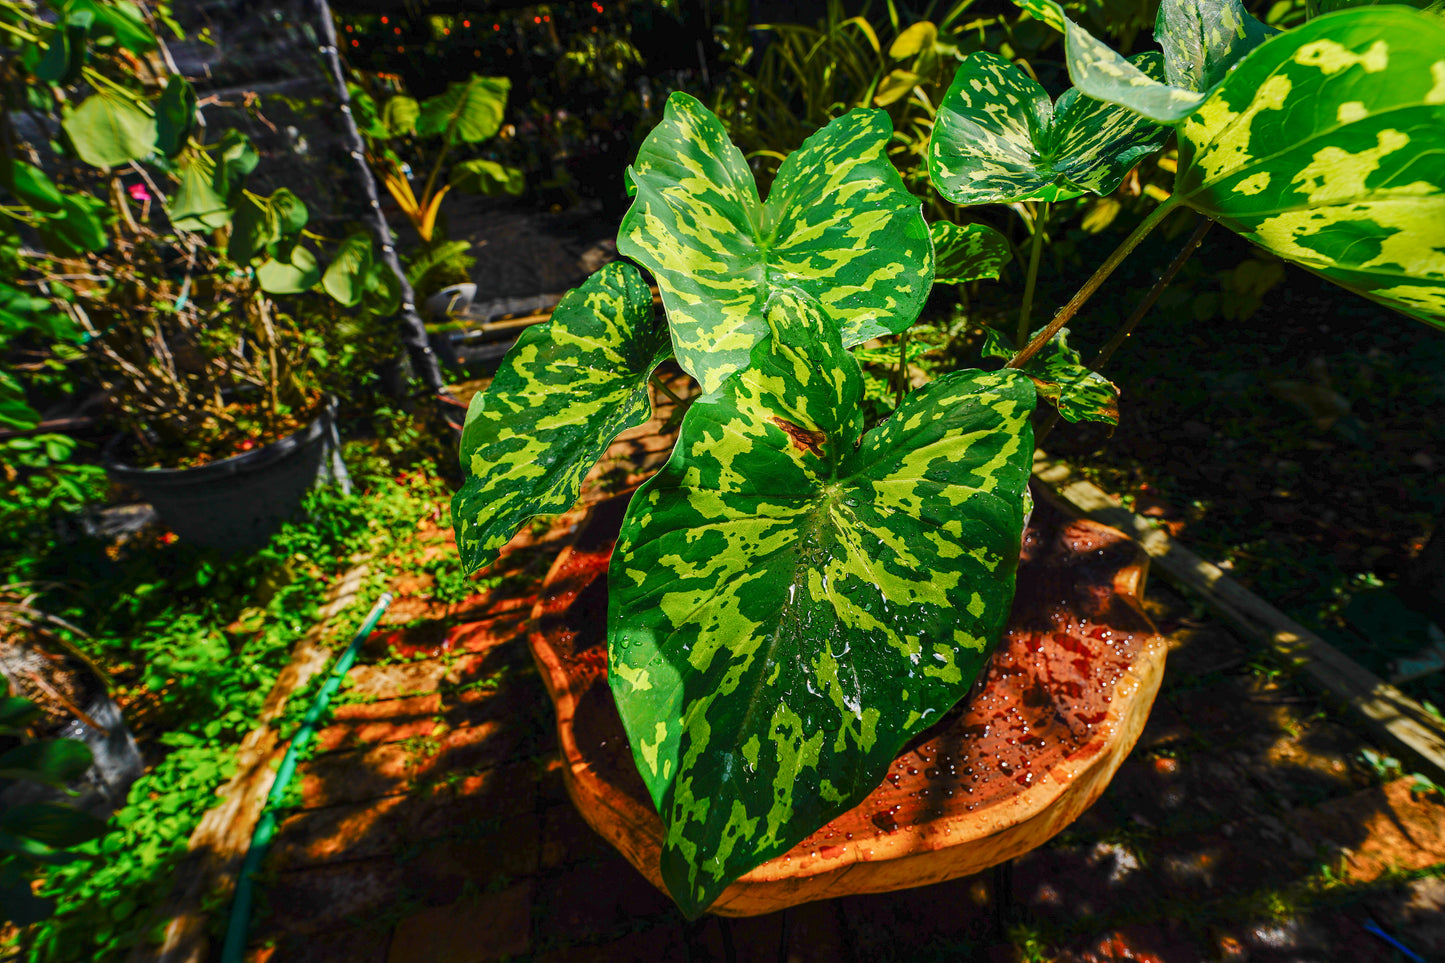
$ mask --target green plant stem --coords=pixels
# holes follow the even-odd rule
[[[1171,262],[1156,280],[1129,318],[1097,355],[1090,366],[1093,371],[1101,371],[1151,308],[1200,244],[1203,238],[1213,224],[1213,220],[1201,217],[1192,234]]]
[[[1038,203],[1034,210],[1030,256],[1017,330],[1016,345],[1024,345],[1028,340],[1030,318],[1031,314],[1041,253],[1042,241],[1049,214],[1049,205],[1047,201]]]
[[[1059,330],[1067,324],[1102,284],[1133,250],[1179,203],[1177,197],[1171,197],[1154,210],[1120,245],[1086,282],[1080,289],[1056,314],[1049,324],[1010,360],[1005,367],[1016,369],[1021,368],[1038,353]]]
[[[421,211],[425,211],[429,206],[435,184],[449,150],[449,145],[444,141],[427,179],[420,202]]]
[[[1146,314],[1199,245],[1214,221],[1202,217],[1190,238],[1149,290],[1129,318],[1101,350],[1090,365],[1091,370],[1100,372]],[[1040,418],[1035,428],[1035,445],[1039,447],[1060,419],[1057,408],[1048,411]]]
[[[658,377],[654,374],[650,380],[652,385],[668,397],[676,404],[681,405],[686,402],[676,394]]]
[[[106,77],[97,70],[91,67],[82,67],[82,74],[83,78],[94,87],[107,87],[134,103],[148,114],[154,115],[154,109],[142,95]]]
[[[29,42],[39,42],[40,38],[36,35],[33,35],[13,25],[0,20],[0,29],[4,29],[13,35]]]

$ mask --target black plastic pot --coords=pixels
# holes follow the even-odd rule
[[[142,469],[111,461],[104,466],[110,478],[131,488],[154,507],[163,522],[184,541],[221,550],[229,554],[257,550],[297,511],[306,492],[317,484],[338,483],[347,494],[351,486],[340,454],[334,400],[308,426],[281,440],[242,454],[193,468],[173,469]]]

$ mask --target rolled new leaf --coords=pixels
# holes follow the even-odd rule
[[[646,139],[628,176],[637,196],[619,228],[618,251],[646,267],[657,278],[679,364],[710,392],[747,363],[752,347],[769,334],[763,308],[777,291],[799,292],[821,302],[839,322],[845,347],[907,328],[920,313],[933,280],[932,250],[919,201],[908,193],[886,154],[892,123],[882,110],[852,110],[813,135],[783,162],[766,203],[761,202],[749,167],[716,116],[687,94],[675,92],[668,100],[663,120]]]
[[[937,720],[967,692],[1002,630],[1012,599],[1032,450],[1033,386],[1015,370],[953,372],[908,395],[889,421],[865,434],[858,364],[846,353],[836,323],[804,295],[781,291],[767,311],[770,336],[753,350],[750,366],[689,409],[672,459],[633,497],[613,556],[609,579],[609,679],[636,761],[666,828],[660,873],[684,914],[695,918],[742,874],[784,851],[875,790],[905,740]]]
[[[1044,88],[1011,62],[994,54],[982,52],[970,55],[959,68],[940,105],[928,152],[929,174],[937,191],[956,204],[1002,203],[1028,200],[1059,201],[1090,192],[1102,195],[1112,192],[1138,160],[1161,149],[1171,130],[1149,121],[1129,109],[1081,95],[1078,89],[1069,89],[1053,104]],[[1163,77],[1163,63],[1159,53],[1145,53],[1130,63],[1146,77]]]
[[[1231,72],[1207,102],[1180,129],[1181,152],[1174,196],[1279,256],[1411,316],[1445,328],[1445,106],[1445,20],[1404,7],[1379,6],[1351,9],[1323,16],[1261,45]]]
[[[584,478],[620,432],[644,423],[652,412],[647,383],[654,368],[669,355],[666,325],[654,317],[650,290],[634,267],[620,263],[609,264],[563,298],[547,323],[528,329],[508,353],[490,388],[472,398],[461,441],[461,461],[468,478],[451,502],[457,542],[464,565],[470,571],[490,563],[521,525],[536,515],[564,512],[576,502]]]

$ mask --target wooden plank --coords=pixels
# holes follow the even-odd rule
[[[1438,782],[1445,779],[1445,726],[1419,704],[1230,578],[1225,572],[1177,543],[1151,522],[1123,508],[1117,499],[1086,480],[1073,478],[1069,466],[1036,451],[1033,474],[1090,517],[1131,535],[1155,561],[1157,570],[1178,585],[1199,595],[1214,611],[1249,636],[1269,646],[1280,657],[1297,668],[1304,680],[1330,699],[1340,702],[1369,733],[1398,756]]]
[[[172,891],[156,922],[166,923],[165,939],[160,945],[142,944],[131,956],[132,963],[203,963],[209,952],[207,904],[226,907],[276,773],[275,768],[285,750],[272,723],[281,717],[291,696],[327,665],[334,651],[327,643],[333,619],[357,600],[370,566],[360,556],[331,588],[312,628],[297,642],[288,665],[283,669],[266,698],[257,724],[244,738],[238,750],[235,775],[220,792],[221,802],[204,815],[189,839],[188,854],[177,869]]]

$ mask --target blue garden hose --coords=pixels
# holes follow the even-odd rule
[[[314,737],[316,725],[342,680],[352,666],[361,645],[373,630],[394,597],[387,591],[378,599],[355,636],[338,661],[304,717],[283,758],[255,829],[237,882],[220,963],[241,963],[248,934],[253,898],[253,879],[265,857],[276,828],[275,808],[283,798],[301,755]]]

